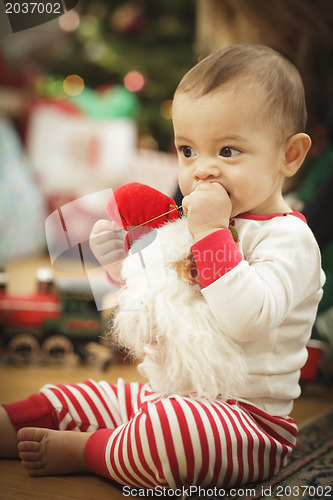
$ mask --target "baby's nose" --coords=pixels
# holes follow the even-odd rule
[[[220,173],[219,169],[214,163],[210,161],[205,161],[207,162],[202,162],[198,165],[196,169],[195,168],[194,176],[199,179],[205,179],[213,177],[218,177]]]

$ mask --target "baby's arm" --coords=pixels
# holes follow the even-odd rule
[[[294,216],[274,218],[263,226],[256,229],[256,243],[251,244],[245,256],[242,255],[227,228],[229,223],[228,214],[228,203],[230,199],[223,187],[216,183],[203,183],[190,195],[184,198],[183,204],[188,208],[188,226],[194,238],[192,252],[198,271],[203,295],[210,306],[220,320],[226,333],[237,340],[246,341],[252,340],[279,325],[294,307],[320,292],[322,282],[319,251],[312,234],[304,222]]]
[[[258,338],[282,323],[293,309],[304,303],[313,309],[317,303],[323,283],[320,271],[320,255],[312,233],[303,221],[291,215],[287,217],[277,217],[256,228],[254,241],[254,224],[251,230],[252,244],[246,246],[244,237],[241,244],[244,254],[244,258],[232,240],[222,242],[224,231],[219,231],[192,246],[193,255],[198,269],[203,295],[220,320],[226,334],[239,341],[250,341]],[[200,271],[206,273],[209,282],[201,279]],[[219,247],[215,244],[219,240]]]
[[[124,230],[114,222],[109,220],[98,220],[94,225],[90,235],[89,241],[90,247],[95,257],[111,278],[114,283],[121,283],[121,270],[124,259],[126,255],[124,244]]]

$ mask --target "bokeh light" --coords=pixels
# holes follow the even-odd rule
[[[84,81],[80,76],[76,75],[70,75],[65,78],[65,79],[63,83],[63,87],[66,94],[70,96],[76,96],[81,94],[84,88]]]
[[[125,75],[124,80],[124,85],[126,89],[132,92],[138,92],[142,90],[145,85],[145,78],[141,72],[137,71],[130,71]]]
[[[54,79],[50,79],[47,88],[48,92],[51,97],[55,99],[59,99],[59,98],[63,97],[63,88],[61,80]]]
[[[168,120],[170,120],[172,117],[172,105],[173,101],[170,99],[163,101],[160,107],[160,112],[162,117]]]
[[[84,43],[88,40],[94,40],[99,37],[100,25],[100,21],[92,16],[87,15],[85,16],[81,16],[80,24],[78,30],[78,37],[81,42]]]
[[[110,51],[110,50],[104,42],[100,40],[91,40],[86,43],[84,47],[84,51],[89,61],[91,61],[97,63],[107,55]]]
[[[79,27],[80,23],[80,18],[78,13],[74,10],[70,10],[63,15],[59,17],[59,27],[65,32],[73,32]]]

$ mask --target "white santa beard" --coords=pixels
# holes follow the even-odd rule
[[[189,255],[193,239],[188,229],[186,216],[175,222],[169,223],[137,241],[124,262],[122,273],[126,285],[119,291],[119,307],[113,319],[112,334],[118,344],[128,349],[135,359],[143,361],[138,370],[147,377],[153,390],[164,395],[169,394],[189,395],[198,398],[218,399],[240,398],[244,389],[246,377],[246,366],[241,348],[225,335],[216,317],[206,302],[199,286],[178,277],[175,264]]]

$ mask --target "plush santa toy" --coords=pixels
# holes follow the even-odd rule
[[[189,395],[197,398],[224,399],[240,396],[244,387],[246,368],[241,348],[225,335],[219,322],[203,296],[191,251],[193,238],[188,228],[186,216],[181,216],[174,200],[147,186],[134,183],[118,188],[108,203],[105,211],[114,221],[128,231],[127,243],[130,249],[123,265],[122,274],[125,284],[119,292],[119,304],[112,321],[112,335],[120,345],[128,349],[135,359],[143,361],[138,367],[141,374],[149,380],[152,390],[163,395],[170,394]]]

